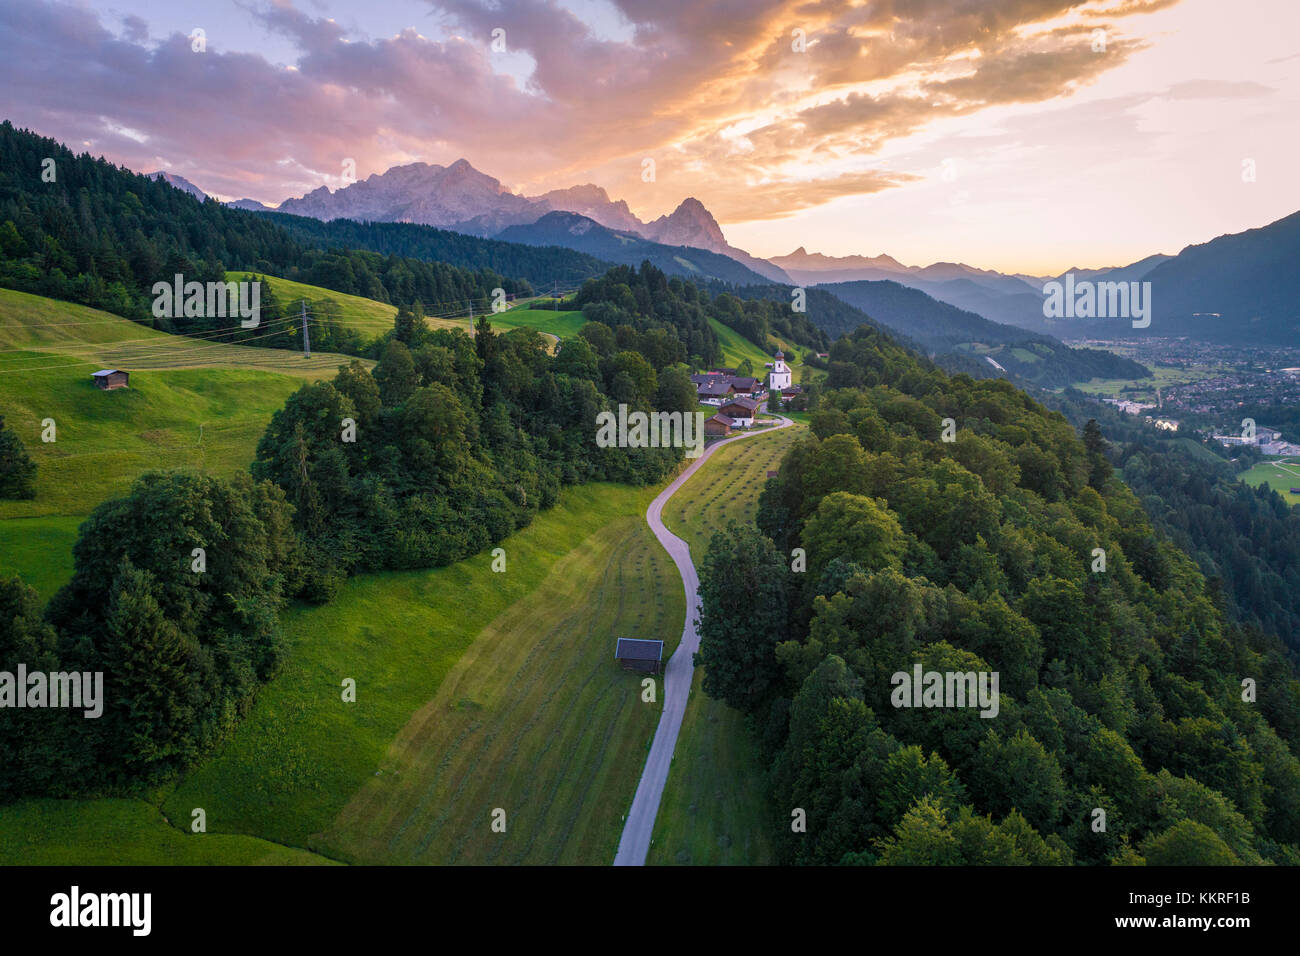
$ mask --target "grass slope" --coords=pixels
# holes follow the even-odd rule
[[[541,585],[482,630],[430,701],[415,714],[384,757],[380,772],[366,782],[319,842],[324,853],[354,862],[465,864],[608,864],[612,860],[662,704],[643,702],[641,677],[618,668],[612,660],[615,637],[630,635],[665,640],[670,654],[680,636],[685,601],[671,561],[653,538],[639,513],[608,523],[555,565]],[[506,811],[506,832],[494,832],[490,824],[496,807]]]
[[[59,371],[64,378],[89,380],[90,373],[102,367],[121,368],[129,371],[210,368],[256,370],[292,376],[308,381],[332,374],[348,357],[330,353],[313,353],[310,360],[291,350],[227,344],[158,331],[103,311],[7,289],[0,289],[0,379],[25,377],[37,370]],[[253,334],[272,334],[274,329],[253,330]]]
[[[659,811],[648,859],[649,864],[734,865],[761,865],[773,862],[767,831],[770,824],[763,770],[757,749],[740,713],[705,695],[701,688],[702,672],[697,670]],[[665,525],[690,545],[693,558],[698,564],[714,532],[723,529],[730,520],[752,523],[767,471],[777,469],[783,455],[804,430],[798,425],[765,435],[757,435],[721,448],[677,494],[663,512]]]
[[[188,777],[163,805],[169,818],[186,820],[193,806],[206,808],[209,831],[252,833],[288,845],[317,847],[367,862],[451,858],[464,833],[461,821],[478,820],[478,804],[411,804],[406,779],[436,783],[440,762],[473,764],[478,784],[495,786],[493,807],[505,805],[520,839],[532,840],[531,857],[603,863],[610,827],[604,816],[621,813],[629,803],[658,709],[641,703],[611,659],[615,630],[679,633],[685,605],[679,588],[673,588],[666,556],[638,542],[643,512],[654,490],[596,485],[565,489],[558,505],[504,543],[508,571],[493,574],[488,553],[433,571],[370,575],[352,580],[328,606],[296,608],[287,619],[288,659],[221,752]],[[371,800],[374,786],[388,792],[390,817],[362,820],[346,810],[353,799]],[[346,676],[357,680],[357,703],[342,703],[339,684]],[[530,830],[530,813],[547,817],[547,832]],[[486,848],[466,847],[457,859],[476,859]],[[378,839],[374,827],[395,826],[394,833]],[[614,586],[600,602],[589,596]]]
[[[152,805],[140,800],[105,799],[81,801],[34,800],[0,808],[0,865],[75,866],[138,865],[316,865],[332,863],[319,855],[245,836],[204,833],[197,835],[169,824]]]
[[[263,281],[267,283],[285,310],[291,312],[298,308],[299,301],[305,298],[310,302],[322,299],[332,299],[339,307],[339,319],[342,324],[354,328],[370,339],[392,330],[397,310],[395,306],[367,298],[343,293],[321,287],[273,276],[262,275]],[[446,319],[434,317],[451,309],[435,303],[424,304],[427,324],[435,328],[468,328],[468,319]],[[248,273],[243,271],[231,272],[227,271],[227,281],[239,281]]]
[[[257,347],[226,345],[168,335],[101,311],[0,288],[0,410],[38,464],[37,497],[30,501],[0,501],[0,573],[19,573],[46,598],[71,574],[71,545],[81,519],[103,500],[124,494],[136,476],[151,469],[190,468],[226,477],[246,470],[272,413],[305,381],[330,376],[347,357],[319,352],[307,361],[297,353]],[[94,387],[89,372],[104,367],[122,367],[132,372],[130,388],[104,392]],[[54,419],[54,442],[43,442],[44,420]]]
[[[723,367],[736,368],[743,360],[748,359],[753,367],[753,376],[764,377],[766,373],[765,364],[773,360],[772,355],[764,354],[763,350],[734,330],[715,319],[710,318],[709,322],[719,339],[722,349],[723,358],[722,363]]]

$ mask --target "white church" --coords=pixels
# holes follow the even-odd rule
[[[775,354],[775,361],[772,366],[772,370],[769,375],[769,391],[777,393],[789,388],[792,383],[791,371],[784,361],[784,354],[781,350]]]

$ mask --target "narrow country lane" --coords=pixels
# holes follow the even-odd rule
[[[661,519],[662,509],[682,485],[723,445],[757,435],[767,434],[794,424],[791,420],[777,415],[781,422],[774,428],[746,432],[713,444],[654,499],[647,510],[646,519],[655,536],[677,565],[686,594],[686,618],[680,643],[667,665],[663,681],[663,709],[637,790],[627,817],[614,862],[614,866],[639,866],[645,863],[661,798],[667,779],[693,678],[693,657],[699,646],[699,637],[695,625],[699,612],[698,579],[687,543],[666,529]]]

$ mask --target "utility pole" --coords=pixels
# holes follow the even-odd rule
[[[310,345],[307,321],[307,315],[305,305],[305,299],[302,299],[302,307],[301,317],[304,348],[304,358],[310,358]]]
[[[470,337],[475,338],[474,317],[472,306],[472,299],[470,299],[468,304]]]

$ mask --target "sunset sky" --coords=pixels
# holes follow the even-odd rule
[[[901,0],[863,3],[670,0],[274,0],[107,0],[96,4],[6,0],[0,6],[0,117],[142,171],[168,168],[222,199],[246,196],[272,203],[341,181],[343,159],[354,158],[359,178],[414,160],[445,164],[461,158],[523,193],[593,181],[649,219],[695,195],[715,214],[731,243],[763,257],[800,247],[832,255],[888,253],[909,264],[942,260],[1038,274],[1124,263],[1272,221],[1300,209],[1300,5],[1294,0]],[[656,160],[656,182],[641,181],[645,157]],[[192,50],[195,27],[206,34],[206,51]],[[497,29],[504,30],[505,53],[491,49]],[[1242,181],[1245,162],[1254,164],[1255,182]]]

